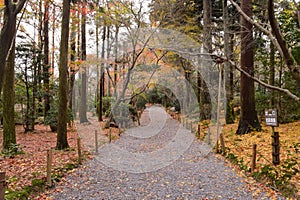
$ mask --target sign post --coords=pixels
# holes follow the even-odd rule
[[[267,126],[271,126],[272,140],[272,161],[274,165],[276,165],[280,164],[280,147],[279,136],[279,132],[275,132],[275,127],[277,127],[279,126],[278,122],[277,111],[276,109],[270,109],[265,111],[266,123]]]

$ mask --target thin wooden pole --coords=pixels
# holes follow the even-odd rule
[[[219,144],[218,142],[220,133],[220,109],[221,93],[222,78],[222,74],[223,68],[222,64],[219,64],[219,78],[218,89],[217,106],[217,131],[216,152],[218,152],[218,148]]]
[[[5,176],[5,172],[0,172],[0,200],[4,200],[5,190],[6,185]]]
[[[226,152],[225,151],[225,144],[224,137],[222,133],[220,133],[220,137],[221,149],[223,156]]]
[[[255,170],[256,166],[256,159],[257,149],[257,145],[255,144],[253,144],[252,152],[252,156],[251,169],[252,174]]]
[[[51,173],[52,163],[52,150],[50,149],[48,150],[47,151],[47,186],[51,187],[52,185]]]
[[[109,143],[111,143],[112,139],[112,131],[110,127],[109,129]]]
[[[197,137],[200,138],[200,129],[201,125],[200,127],[200,121],[198,124],[197,133]]]
[[[78,164],[82,164],[82,160],[81,145],[81,141],[80,143],[81,139],[79,138],[77,138],[77,142],[78,154]]]
[[[97,137],[98,133],[97,135],[97,130],[95,130],[95,150],[97,154],[98,152],[98,135]]]

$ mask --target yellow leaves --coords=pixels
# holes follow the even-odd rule
[[[5,5],[4,0],[0,0],[0,9],[4,7],[5,7]]]

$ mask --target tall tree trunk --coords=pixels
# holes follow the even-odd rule
[[[269,84],[273,86],[275,85],[275,48],[273,44],[271,42],[270,47],[270,71],[269,80]],[[270,106],[273,107],[275,106],[275,94],[274,90],[269,91],[271,92],[271,97]]]
[[[3,151],[8,150],[10,149],[12,145],[16,144],[15,122],[14,115],[14,95],[15,97],[14,90],[14,73],[15,61],[14,63],[15,57],[15,45],[13,44],[8,60],[6,64],[5,71],[6,74],[4,79],[3,90],[3,147]]]
[[[255,109],[255,100],[254,81],[242,73],[241,72],[240,87],[241,114],[238,128],[235,134],[245,134],[250,132],[253,130],[260,130],[261,128],[260,124],[258,120],[257,113]],[[253,32],[253,28],[252,24],[247,21],[242,15],[241,17],[241,56],[240,58],[241,68],[253,76],[254,74],[254,49]],[[252,17],[252,0],[241,0],[241,9],[250,17]]]
[[[55,56],[55,32],[56,28],[55,30],[56,24],[55,26],[56,18],[56,12],[55,8],[56,9],[54,5],[53,6],[53,11],[52,16],[53,14],[52,23],[52,40],[51,55],[51,67],[50,74],[51,76],[54,72]]]
[[[225,69],[226,93],[226,115],[225,119],[227,124],[231,124],[234,123],[234,117],[233,98],[233,88],[232,84],[233,80],[233,72],[232,67],[229,62],[225,62]],[[231,51],[232,41],[233,36],[230,34],[229,23],[228,11],[227,0],[223,0],[223,17],[224,43],[224,49],[225,57],[228,59],[232,59],[233,52]]]
[[[16,17],[23,7],[26,1],[27,0],[20,0],[19,2],[15,2],[11,0],[5,0],[4,21],[0,34],[0,94],[1,94],[5,72],[5,65],[7,58],[9,54],[9,50],[11,49],[12,43],[15,37],[16,21]]]
[[[63,0],[62,26],[61,35],[60,49],[59,72],[59,79],[58,112],[58,128],[56,148],[60,150],[65,149],[69,147],[67,137],[67,124],[68,120],[67,109],[67,103],[68,99],[67,95],[68,91],[68,79],[67,81],[68,73],[68,49],[69,31],[70,9],[70,0]]]
[[[212,36],[211,31],[212,9],[212,5],[211,0],[203,0],[203,40],[204,46],[206,50],[208,53],[212,53]],[[200,104],[201,108],[200,109],[200,117],[202,120],[205,119],[209,119],[210,117],[211,109],[208,89],[206,84],[203,78],[202,77],[201,82],[201,84],[197,87],[201,87],[200,90]]]
[[[81,97],[80,116],[80,123],[83,123],[88,122],[87,115],[87,70],[85,62],[82,66],[81,75]],[[81,15],[82,13],[81,20],[81,58],[83,62],[86,60],[86,1],[83,1],[82,6]]]
[[[50,109],[50,96],[49,92],[50,88],[49,83],[50,83],[49,78],[50,78],[49,67],[50,63],[49,62],[49,0],[44,0],[44,10],[45,8],[44,15],[44,31],[43,29],[44,35],[44,48],[43,67],[43,71],[44,91],[44,118],[46,118],[47,114]]]
[[[77,66],[75,62],[76,60],[76,21],[76,14],[74,13],[73,12],[71,16],[72,22],[71,28],[70,43],[71,48],[70,57],[71,64],[70,68],[69,85],[69,91],[68,106],[69,110],[73,111],[73,98],[74,89],[75,77],[77,70]],[[75,117],[74,113],[74,111],[73,114]]]
[[[115,45],[114,54],[115,58],[114,71],[114,79],[113,83],[114,89],[114,96],[117,97],[117,87],[116,89],[118,74],[118,67],[117,63],[118,55],[118,44],[119,30],[119,26],[117,25],[116,24],[115,40]]]
[[[105,47],[106,31],[106,25],[103,26],[102,44],[101,57],[102,61],[100,71],[100,87],[99,104],[99,115],[98,119],[99,121],[103,121],[103,104],[104,88],[104,62],[103,62],[105,55]]]
[[[106,56],[108,62],[110,59],[110,26],[107,26],[107,32],[106,37],[107,35],[106,43],[107,41],[106,52],[107,53]],[[110,81],[111,81],[109,77],[109,75],[107,75],[107,90],[106,88],[107,94],[105,95],[110,96],[111,96],[110,87]],[[109,73],[109,71],[111,64],[109,63],[106,64],[107,69],[107,73]]]

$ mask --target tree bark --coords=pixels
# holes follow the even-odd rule
[[[63,8],[62,25],[61,36],[60,49],[59,72],[59,79],[58,112],[58,129],[57,138],[56,149],[61,150],[68,148],[69,148],[67,137],[67,124],[68,120],[67,109],[67,103],[68,99],[67,95],[68,91],[68,48],[69,30],[70,10],[70,0],[63,0]]]
[[[12,43],[15,37],[16,21],[16,17],[23,7],[26,1],[27,0],[21,0],[17,3],[10,0],[5,0],[4,21],[3,26],[0,33],[0,94],[1,94],[5,72],[5,64],[8,57],[8,55],[12,45]]]
[[[3,90],[3,147],[3,151],[8,150],[12,147],[12,145],[16,144],[15,122],[14,115],[14,95],[15,97],[14,90],[14,73],[15,61],[14,63],[15,57],[15,45],[13,44],[8,60],[6,63],[6,69],[5,71],[6,75],[4,79]]]
[[[87,115],[87,71],[86,73],[87,69],[85,63],[82,65],[81,76],[81,97],[80,116],[80,123],[83,123],[88,122]],[[82,9],[81,26],[81,58],[83,62],[86,60],[86,1],[83,1],[82,5]]]
[[[255,108],[255,100],[254,81],[250,78],[245,75],[246,74],[241,73],[240,86],[240,94],[241,110],[241,114],[238,128],[235,134],[245,134],[250,132],[253,130],[260,130],[261,128],[257,115]],[[253,31],[253,27],[251,23],[246,20],[242,15],[241,17],[241,56],[240,58],[241,68],[251,75],[254,76],[254,50]],[[241,0],[241,9],[250,17],[252,17],[252,0]]]
[[[105,48],[106,30],[106,25],[103,26],[102,44],[101,56],[102,62],[100,68],[100,85],[99,90],[100,88],[99,101],[99,108],[98,121],[103,121],[103,105],[104,87],[104,62],[105,52]]]
[[[230,124],[234,123],[234,119],[235,119],[234,115],[233,100],[233,72],[231,64],[229,62],[225,62],[224,65],[225,65],[224,72],[225,70],[226,92],[226,115],[225,120],[226,118],[226,124]],[[231,61],[233,53],[232,46],[233,48],[232,42],[233,36],[230,32],[229,25],[230,24],[228,15],[228,11],[227,0],[223,0],[223,17],[224,43],[224,51],[226,59]]]
[[[50,66],[49,59],[49,2],[48,0],[44,0],[44,10],[45,8],[44,15],[44,31],[43,29],[44,35],[44,50],[43,65],[43,69],[44,89],[44,118],[46,118],[47,114],[50,109],[50,93],[49,95],[50,89],[50,79],[49,81],[50,75],[49,70]]]

